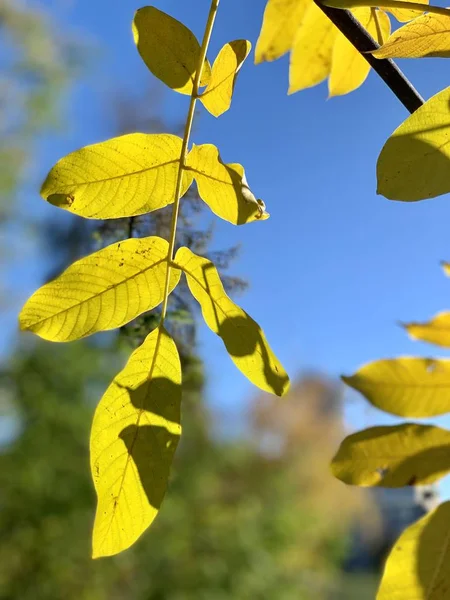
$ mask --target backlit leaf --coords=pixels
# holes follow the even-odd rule
[[[449,348],[450,346],[450,312],[442,312],[437,314],[434,318],[427,322],[423,323],[417,323],[415,322],[403,324],[409,335],[414,339],[423,341],[438,345],[439,346]]]
[[[450,57],[450,16],[439,15],[428,13],[417,18],[396,30],[381,48],[373,53],[377,58],[407,58],[430,57]]]
[[[190,249],[184,247],[179,249],[176,255],[175,262],[185,273],[190,290],[200,305],[205,322],[212,331],[221,337],[231,358],[239,370],[255,385],[263,390],[280,396],[287,392],[289,385],[289,379],[282,366],[270,348],[263,332],[255,321],[229,298],[226,294],[216,268],[210,261],[193,253]]]
[[[265,61],[273,61],[280,57],[290,50],[297,30],[305,13],[307,8],[312,4],[311,0],[268,0],[264,14],[263,22],[260,35],[258,39],[255,51],[255,64]]]
[[[196,72],[200,57],[200,46],[195,36],[189,29],[176,19],[152,6],[140,8],[135,14],[133,25],[133,36],[140,55],[151,72],[168,86],[178,92],[189,95],[192,93]],[[202,72],[201,85],[207,85],[211,76],[210,65],[206,59]]]
[[[383,9],[392,14],[398,21],[403,22],[407,22],[412,20],[423,14],[423,11],[416,10],[412,9],[390,8]],[[429,0],[416,0],[417,3],[426,5],[429,4]],[[423,8],[426,10],[426,7]]]
[[[428,417],[439,415],[450,412],[450,360],[440,359],[403,357],[403,358],[379,360],[363,366],[354,375],[342,377],[343,381],[348,385],[362,393],[373,405],[382,410],[395,415],[413,418]]]
[[[450,88],[446,88],[434,96],[403,122],[386,142],[379,156],[377,166],[378,193],[392,200],[411,201],[426,199],[450,192]]]
[[[449,597],[450,585],[450,571],[448,567],[450,559],[450,502],[444,502],[435,509],[407,528],[398,539],[387,558],[381,583],[377,596],[377,600],[445,600]]]
[[[36,291],[26,303],[19,317],[21,329],[31,331],[45,339],[56,342],[63,342],[78,339],[100,331],[113,329],[122,326],[146,311],[153,309],[163,301],[163,293],[167,264],[168,242],[158,237],[149,237],[140,239],[131,239],[113,244],[74,263],[59,276]],[[176,287],[181,273],[176,269],[171,269],[170,291]]]
[[[51,203],[83,217],[102,219],[125,217],[143,214],[164,207],[174,201],[176,184],[182,141],[180,137],[168,134],[146,134],[136,133],[122,136],[97,144],[87,146],[64,157],[52,168],[41,189],[41,196]],[[189,173],[183,173],[182,196],[193,182]]]
[[[166,491],[170,468],[180,435],[181,367],[176,345],[164,329],[158,328],[148,335],[143,344],[133,352],[126,366],[115,378],[105,393],[96,410],[91,433],[91,469],[98,500],[93,535],[93,557],[114,555],[131,546],[151,524],[157,514]]]
[[[252,201],[247,193],[247,187],[245,183],[243,166],[236,164],[226,164],[222,162],[217,148],[210,144],[196,146],[194,145],[188,156],[186,165],[189,173],[195,178],[198,188],[199,195],[216,215],[233,224],[239,225],[260,219],[265,219],[269,216],[256,201]]]
[[[344,483],[361,486],[400,487],[410,485],[431,484],[450,472],[450,431],[432,426],[407,423],[402,425],[373,427],[348,436],[342,443],[331,465],[333,474]]]
[[[226,44],[220,51],[212,67],[211,78],[207,87],[199,98],[207,110],[212,114],[217,117],[229,109],[231,104],[234,87],[237,74],[249,53],[251,48],[250,42],[246,40],[236,40]]]
[[[290,57],[289,80],[289,94],[315,85],[326,79],[330,72],[333,46],[338,30],[317,5],[311,2],[299,27],[295,36]]]
[[[328,84],[330,96],[344,95],[356,89],[362,85],[369,74],[370,66],[366,59],[354,47],[341,32],[338,32],[336,38],[333,48],[332,55],[331,71]],[[390,31],[390,21],[388,16],[382,11],[369,8],[357,8],[352,11],[353,15],[370,35],[377,41],[380,37],[383,41],[388,38]]]

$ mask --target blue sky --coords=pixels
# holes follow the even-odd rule
[[[450,259],[449,225],[450,211],[447,197],[411,204],[392,202],[376,195],[375,163],[381,147],[393,130],[407,117],[407,112],[373,72],[362,88],[347,96],[328,100],[326,84],[288,97],[288,58],[255,67],[252,52],[239,77],[231,110],[218,120],[203,111],[195,126],[194,143],[216,143],[225,162],[242,162],[255,194],[265,200],[272,219],[240,228],[218,221],[215,240],[218,248],[242,242],[242,253],[233,271],[250,281],[250,290],[238,301],[263,327],[274,348],[291,375],[313,368],[334,376],[354,371],[360,364],[380,357],[404,355],[434,355],[433,347],[410,341],[396,322],[427,319],[440,310],[450,307],[450,283],[440,270],[439,260]],[[154,82],[133,45],[130,26],[134,11],[144,4],[131,0],[84,0],[57,2],[49,0],[43,4],[51,8],[64,29],[70,27],[98,46],[94,65],[76,87],[68,109],[68,128],[61,137],[44,140],[39,158],[39,177],[43,176],[59,157],[79,147],[111,136],[107,118],[109,93],[117,89],[145,90]],[[208,362],[211,397],[218,406],[238,406],[251,392],[251,387],[228,359],[219,340],[204,328],[201,337],[202,350]],[[255,45],[262,19],[265,0],[222,0],[209,54],[211,60],[226,41],[245,37]],[[400,64],[426,99],[447,85],[449,64],[438,58]],[[201,38],[210,0],[187,1],[162,0],[152,4],[180,19]],[[389,418],[358,403],[347,413],[351,427],[389,422]],[[182,117],[186,112],[188,99],[168,90],[165,109],[170,117]],[[45,205],[35,192],[35,201],[44,216],[58,209]],[[24,284],[24,296],[38,284],[31,276]]]

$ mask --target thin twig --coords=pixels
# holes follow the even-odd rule
[[[313,0],[316,4],[333,23],[362,55],[411,114],[424,104],[424,100],[398,67],[391,59],[376,59],[370,52],[379,48],[380,46],[360,24],[348,10],[333,8],[324,5],[318,0]]]

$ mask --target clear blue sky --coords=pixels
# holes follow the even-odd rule
[[[375,163],[384,141],[408,114],[373,72],[362,88],[348,96],[327,100],[326,85],[287,97],[288,58],[255,67],[252,54],[239,77],[231,110],[218,120],[203,112],[194,133],[194,143],[215,143],[226,162],[242,162],[255,193],[265,200],[272,219],[241,228],[217,222],[217,248],[242,242],[242,254],[233,270],[250,281],[250,288],[240,303],[264,328],[274,348],[292,375],[312,367],[332,375],[351,372],[366,361],[387,356],[433,354],[433,347],[412,342],[395,322],[427,319],[440,310],[450,307],[450,281],[443,276],[438,261],[450,258],[449,201],[447,196],[419,203],[396,203],[375,195]],[[133,43],[130,26],[134,11],[143,4],[134,0],[84,0],[57,2],[46,0],[62,24],[62,32],[69,26],[95,41],[100,49],[94,66],[77,87],[70,101],[68,131],[57,139],[45,140],[39,159],[39,172],[43,176],[57,159],[80,146],[107,138],[111,133],[104,117],[109,91],[119,88],[146,89],[153,79],[139,57]],[[229,361],[219,340],[205,328],[200,339],[209,370],[211,396],[217,405],[236,406],[251,392],[251,387]],[[223,43],[238,38],[247,38],[255,45],[263,14],[265,0],[222,0],[209,54],[212,60]],[[427,98],[445,86],[448,76],[448,62],[428,59],[422,62],[404,62],[402,66],[423,95]],[[186,23],[200,38],[210,1],[158,0],[153,4]],[[353,427],[391,421],[380,413],[365,410],[361,402],[347,414]],[[182,116],[186,111],[188,99],[167,91],[167,114]],[[45,215],[58,209],[44,205],[36,190],[35,199]],[[27,292],[36,285],[30,278]]]

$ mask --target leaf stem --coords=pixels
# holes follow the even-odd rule
[[[378,17],[377,10],[377,9],[372,7],[370,10],[371,10],[371,15],[374,21],[376,29],[377,36],[377,40],[376,40],[379,45],[383,44],[383,35]]]
[[[179,162],[172,215],[168,254],[167,257],[167,269],[164,288],[164,297],[161,315],[160,326],[163,325],[167,312],[170,278],[176,239],[176,234],[179,210],[183,173],[185,169],[189,143],[191,133],[202,73],[212,32],[220,0],[211,0],[210,8],[201,46],[200,54],[195,76],[188,110],[185,125],[180,158]]]
[[[391,59],[376,59],[370,52],[379,48],[380,46],[356,19],[349,10],[334,8],[323,3],[319,0],[314,0],[315,3],[341,32],[360,53],[391,90],[410,113],[412,113],[424,104],[424,100],[411,83],[397,66]],[[406,5],[411,3],[401,1],[396,3],[401,5],[402,8],[406,8]]]

